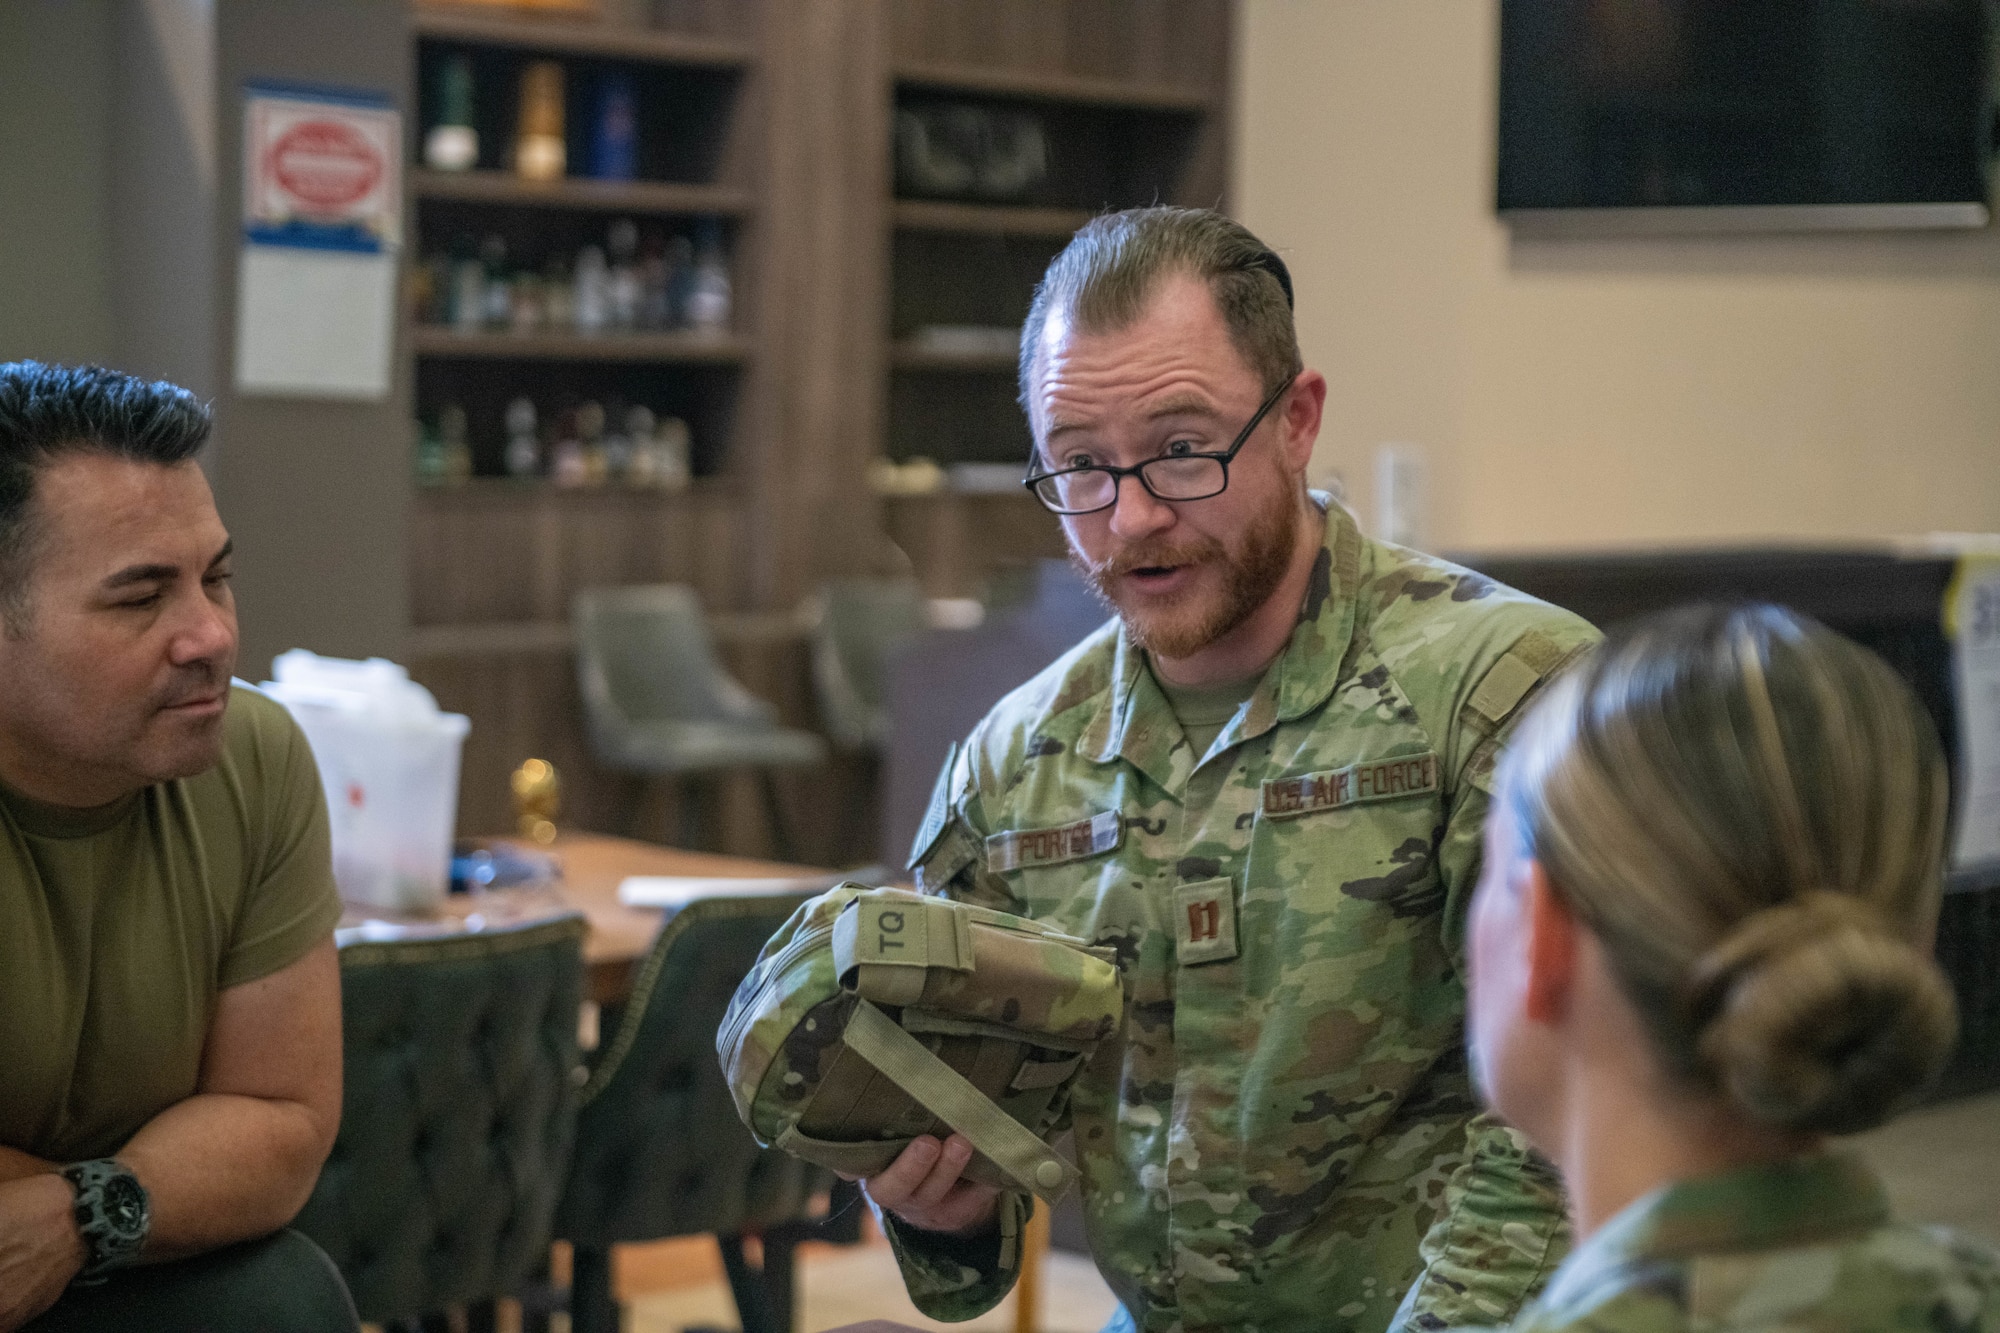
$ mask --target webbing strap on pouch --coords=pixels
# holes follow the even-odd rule
[[[976,1087],[873,1004],[862,999],[850,1014],[843,1033],[846,1046],[965,1138],[1022,1192],[1031,1193],[1052,1204],[1063,1196],[1078,1173],[1029,1130],[1003,1112]]]

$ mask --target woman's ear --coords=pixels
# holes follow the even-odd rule
[[[1577,970],[1579,925],[1572,911],[1556,891],[1540,861],[1529,860],[1522,866],[1520,890],[1523,894],[1528,933],[1528,971],[1525,1001],[1525,1014],[1532,1022],[1558,1024],[1567,1016],[1572,1000]]]

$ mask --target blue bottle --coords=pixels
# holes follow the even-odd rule
[[[632,84],[629,75],[614,72],[604,75],[598,84],[597,113],[593,125],[592,148],[592,175],[598,179],[631,180],[636,174],[636,114]]]

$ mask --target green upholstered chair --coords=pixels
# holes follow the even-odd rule
[[[283,1230],[273,1235],[172,1263],[137,1267],[116,1272],[102,1285],[72,1288],[51,1310],[24,1326],[23,1333],[102,1333],[106,1330],[146,1330],[155,1333],[358,1333],[360,1326],[354,1306],[334,1264],[318,1246],[295,1230]]]
[[[771,776],[774,769],[819,764],[826,756],[826,745],[813,733],[779,725],[774,709],[730,677],[717,659],[698,599],[688,586],[667,584],[596,589],[579,593],[572,606],[579,684],[591,746],[598,761],[608,768],[642,776],[696,780],[733,769],[751,769],[760,775],[781,857],[789,855],[785,825]],[[694,845],[699,833],[689,815],[696,802],[683,800],[682,844]]]
[[[321,1245],[340,1268],[362,1317],[372,1322],[420,1321],[441,1328],[445,1310],[467,1306],[474,1326],[491,1326],[493,1300],[520,1290],[546,1268],[552,1220],[571,1152],[580,1077],[578,1022],[583,992],[583,917],[569,915],[519,926],[428,938],[347,942],[341,949],[345,1061],[344,1110],[337,1141],[296,1227]]]
[[[887,705],[887,663],[894,650],[926,628],[926,605],[918,582],[907,578],[833,580],[817,590],[810,611],[813,627],[811,651],[812,675],[821,718],[829,737],[841,750],[879,753],[886,744],[890,720]]]
[[[556,1235],[574,1247],[570,1311],[574,1333],[614,1333],[619,1321],[610,1286],[609,1248],[616,1243],[709,1233],[717,1236],[746,1333],[788,1333],[791,1322],[791,1253],[816,1196],[828,1188],[832,1177],[786,1154],[759,1148],[737,1116],[716,1057],[716,1033],[731,997],[770,936],[806,897],[786,894],[697,900],[668,918],[639,972],[630,1001],[618,1015],[606,1014],[608,1039],[586,1085],[568,1182],[556,1214]],[[745,1262],[741,1240],[746,1233],[762,1236],[765,1256],[761,1273]]]

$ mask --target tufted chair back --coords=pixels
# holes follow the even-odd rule
[[[730,999],[771,935],[808,896],[786,894],[696,900],[666,921],[637,977],[633,994],[583,1092],[575,1153],[557,1215],[558,1238],[595,1245],[704,1233],[735,1234],[799,1217],[815,1187],[826,1178],[787,1154],[760,1149],[738,1117],[716,1059],[716,1033]]]
[[[575,1128],[584,920],[573,915],[522,926],[436,938],[349,944],[341,950],[345,1062],[344,1115],[335,1147],[296,1226],[323,1247],[344,1275],[363,1320],[382,1322],[426,1315],[511,1294],[542,1269]]]
[[[584,1090],[574,1157],[556,1219],[556,1235],[575,1245],[574,1325],[580,1332],[614,1323],[602,1259],[613,1243],[708,1233],[724,1238],[725,1259],[732,1253],[729,1239],[805,1218],[814,1195],[827,1187],[832,1177],[788,1155],[760,1148],[738,1118],[716,1057],[716,1033],[733,993],[772,934],[808,896],[786,894],[697,900],[667,919],[637,977],[632,995]]]

